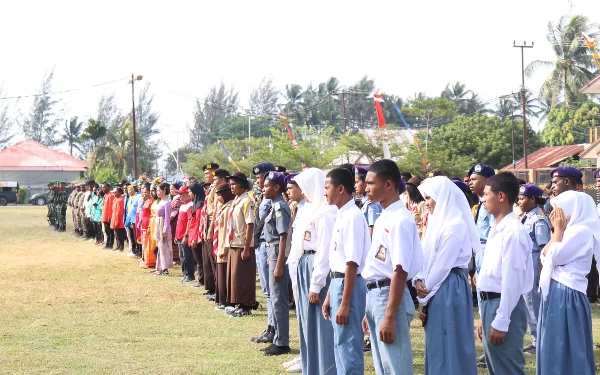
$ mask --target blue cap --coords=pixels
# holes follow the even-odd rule
[[[593,177],[596,178],[600,178],[600,169],[598,169],[594,171]]]
[[[470,190],[467,184],[466,184],[462,181],[459,179],[455,178],[451,178],[451,180],[461,191],[466,192],[470,192]]]
[[[495,175],[495,170],[490,166],[486,164],[480,163],[475,163],[470,169],[467,176],[471,176],[473,174],[477,174],[482,176],[488,178],[494,175]]]
[[[275,171],[283,173],[287,172],[287,168],[283,166],[275,166]]]
[[[295,177],[300,173],[289,173],[285,178],[286,184],[297,184],[295,180]]]
[[[279,172],[271,171],[265,176],[265,180],[269,180],[274,182],[278,184],[283,187],[287,186],[286,180],[286,176],[283,173]]]
[[[551,171],[551,177],[567,177],[574,178],[580,180],[581,180],[583,175],[581,171],[578,169],[574,167],[570,166],[561,166]]]
[[[523,184],[525,185],[520,185],[519,191],[519,195],[523,195],[533,197],[542,197],[543,193],[542,189],[536,185],[532,184]]]
[[[262,173],[273,171],[275,171],[275,167],[272,163],[268,162],[263,162],[254,166],[252,172],[255,175]]]
[[[362,175],[366,176],[368,172],[368,167],[366,167],[355,165],[353,168],[354,174],[358,176]]]

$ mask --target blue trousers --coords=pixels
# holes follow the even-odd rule
[[[267,247],[269,263],[268,267],[269,273],[269,281],[270,299],[273,324],[275,331],[273,344],[280,346],[289,346],[289,291],[288,287],[289,275],[288,267],[284,259],[283,274],[279,281],[275,281],[274,274],[280,248],[276,245]]]
[[[195,267],[193,254],[192,249],[189,245],[184,245],[180,239],[176,242],[178,243],[180,262],[183,275],[191,279],[195,279]]]
[[[485,300],[481,300],[480,304],[480,308],[482,315],[483,341],[483,346],[489,375],[516,375],[520,374],[525,375],[524,369],[525,363],[525,359],[523,349],[523,341],[527,326],[527,312],[524,300],[522,296],[511,314],[509,328],[504,341],[502,344],[493,344],[489,343],[488,338],[491,328],[491,324],[495,317],[501,299]]]
[[[366,294],[366,285],[362,276],[357,276],[350,302],[349,317],[349,322],[344,325],[340,325],[335,322],[335,318],[341,304],[345,278],[335,278],[331,280],[330,287],[330,307],[334,338],[334,347],[335,361],[338,374],[353,375],[364,375],[364,362],[362,320],[365,314]]]
[[[541,375],[566,374],[589,375],[596,373],[594,354],[594,346],[592,336],[592,323],[589,303],[585,294],[570,288],[552,279],[548,295],[541,305],[538,326],[538,344],[536,350],[536,374]]]
[[[302,362],[302,374],[335,374],[336,372],[333,337],[333,325],[322,316],[322,304],[316,305],[309,303],[309,292],[315,256],[314,254],[305,254],[299,259],[297,276],[298,296],[297,309],[298,315],[300,350]],[[330,279],[328,276],[326,284],[320,291],[319,296],[321,303],[325,300],[330,283]]]
[[[474,342],[472,296],[471,289],[467,279],[467,270],[453,269],[432,298],[427,302],[426,311],[427,318],[425,328],[425,375],[445,374],[450,375],[477,375],[476,360],[476,354]]]
[[[384,375],[403,374],[409,375],[413,374],[413,363],[411,342],[410,335],[410,323],[414,316],[414,306],[408,288],[405,286],[404,294],[395,318],[396,329],[393,343],[389,344],[384,342],[379,339],[379,330],[384,319],[389,298],[390,286],[379,288],[375,288],[367,291],[366,306],[366,314],[367,322],[369,327],[373,361],[375,370],[378,375]]]
[[[539,273],[540,255],[540,251],[538,250],[532,252],[532,256],[534,276],[534,281],[532,290],[523,296],[527,307],[527,323],[533,340],[532,343],[534,347],[537,346],[537,327],[541,301],[541,292],[538,291],[539,287]]]
[[[256,261],[259,278],[261,289],[266,298],[268,326],[274,326],[271,308],[270,298],[269,281],[269,267],[267,263],[267,249],[265,245],[265,242],[261,242],[255,249]]]

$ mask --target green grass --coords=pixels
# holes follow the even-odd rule
[[[67,233],[56,233],[49,228],[45,220],[46,207],[10,207],[0,207],[0,255],[4,265],[0,285],[0,374],[284,374],[281,364],[298,353],[297,323],[293,313],[290,326],[292,354],[279,357],[265,357],[258,349],[264,346],[249,342],[250,336],[259,334],[266,327],[266,308],[261,308],[250,318],[234,319],[214,310],[214,304],[205,301],[197,289],[180,284],[181,270],[174,269],[171,277],[155,277],[139,267],[138,262],[118,253],[107,251],[75,238]],[[415,373],[423,373],[423,329],[416,319],[411,327]],[[527,356],[527,373],[534,373],[534,356]],[[368,374],[373,374],[371,356],[364,357]],[[600,308],[593,306],[594,324],[598,326]],[[477,352],[482,353],[481,345],[477,342]],[[259,293],[259,300],[264,305],[264,300]]]

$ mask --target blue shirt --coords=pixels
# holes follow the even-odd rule
[[[271,207],[271,203],[272,203],[270,199],[263,198],[260,203],[258,209],[258,216],[255,225],[259,225],[258,224],[265,214],[269,211]],[[260,241],[264,241],[264,226],[260,236]]]
[[[141,195],[140,193],[136,193],[133,197],[128,196],[128,199],[125,206],[126,215],[125,218],[125,227],[129,227],[131,224],[135,224],[135,219],[138,205],[138,201]],[[130,209],[129,207],[129,199],[133,199],[132,204]]]
[[[480,198],[478,210],[478,214],[476,218],[476,225],[479,232],[480,238],[480,244],[486,244],[491,226],[495,223],[495,218],[486,211],[482,202]]]
[[[366,195],[361,201],[362,206],[361,210],[365,216],[365,218],[369,227],[374,226],[376,221],[382,213],[383,209],[380,203],[372,203]]]
[[[540,246],[546,245],[550,240],[550,224],[548,219],[541,209],[538,207],[535,208],[524,214],[521,221],[528,231],[533,243],[532,251],[540,251]]]
[[[263,232],[265,241],[271,243],[279,241],[281,234],[288,233],[289,229],[291,215],[290,208],[286,201],[281,196],[272,201],[272,208],[267,215]]]

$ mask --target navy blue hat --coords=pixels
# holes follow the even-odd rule
[[[265,180],[267,180],[272,181],[278,184],[284,188],[287,186],[286,180],[286,176],[283,173],[274,171],[270,171],[267,175],[266,173]]]
[[[286,176],[285,178],[286,184],[296,184],[297,186],[297,182],[295,181],[295,177],[300,173],[291,173],[287,175]]]
[[[283,166],[275,166],[275,169],[274,170],[278,172],[285,173],[287,170],[287,168]]]
[[[205,164],[202,168],[204,171],[208,170],[219,169],[219,164],[212,162],[210,163]]]
[[[272,163],[268,162],[263,162],[254,166],[252,172],[255,175],[262,173],[273,171],[275,171],[275,167]]]
[[[519,194],[519,195],[523,195],[533,197],[542,197],[543,193],[542,189],[536,185],[532,184],[523,184],[525,185],[520,185]]]
[[[488,178],[494,175],[495,175],[495,171],[491,166],[481,163],[475,163],[470,169],[467,176],[471,176],[473,174],[477,174],[482,176]]]
[[[455,178],[451,178],[451,180],[461,191],[466,192],[470,192],[470,190],[467,184],[466,184],[462,181],[459,179]]]
[[[353,169],[354,170],[354,174],[358,176],[366,176],[368,172],[368,167],[366,167],[355,165]]]
[[[576,180],[581,180],[583,175],[581,171],[578,169],[574,167],[570,166],[561,166],[551,171],[551,177],[568,177],[578,179]]]
[[[593,177],[596,178],[600,178],[600,169],[598,169],[594,171]]]

